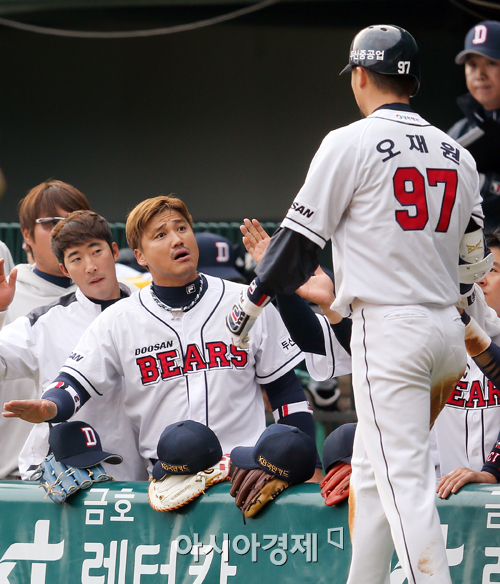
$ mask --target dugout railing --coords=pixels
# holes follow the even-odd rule
[[[96,483],[88,490],[76,492],[62,505],[53,503],[35,483],[0,481],[0,584],[57,584],[65,582],[88,584],[277,584],[341,584],[346,581],[351,554],[346,501],[334,507],[325,506],[318,484],[303,484],[289,487],[255,517],[244,521],[229,492],[229,483],[216,484],[190,504],[175,511],[162,513],[151,509],[147,499],[148,482],[118,482]],[[467,486],[448,500],[436,499],[453,584],[491,583],[499,581],[500,565],[499,529],[500,525],[500,485],[474,485]],[[390,584],[403,584],[407,580],[395,555],[391,563]],[[421,561],[423,571],[429,566]]]

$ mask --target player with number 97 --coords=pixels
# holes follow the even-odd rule
[[[474,160],[468,152],[412,110],[409,103],[420,84],[418,49],[415,40],[405,29],[390,25],[370,26],[357,34],[352,43],[349,63],[341,73],[350,73],[352,92],[365,119],[328,133],[313,159],[304,184],[256,269],[257,278],[240,309],[250,316],[240,331],[228,314],[227,323],[233,343],[240,343],[239,335],[251,338],[250,321],[258,318],[256,298],[262,305],[277,293],[292,293],[315,272],[321,249],[332,239],[336,292],[331,309],[353,317],[351,344],[353,384],[358,422],[353,451],[349,506],[352,553],[348,584],[382,584],[389,581],[390,562],[395,547],[409,583],[452,584],[435,503],[435,471],[429,449],[429,428],[465,369],[464,326],[455,305],[461,300],[459,281],[467,293],[492,263],[484,260],[483,223],[478,177]]]

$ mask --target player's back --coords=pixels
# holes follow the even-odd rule
[[[324,140],[333,158],[342,146],[344,161],[350,157],[352,178],[339,184],[339,173],[333,176],[326,225],[334,245],[334,263],[338,279],[337,306],[348,304],[355,298],[375,304],[429,304],[450,305],[458,300],[458,256],[459,244],[473,211],[481,217],[477,172],[472,157],[445,134],[411,111],[380,109],[364,120],[332,133]]]

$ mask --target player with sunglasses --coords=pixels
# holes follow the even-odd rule
[[[25,244],[33,255],[34,264],[19,264],[11,274],[11,288],[13,299],[10,305],[0,306],[0,311],[7,311],[4,315],[4,323],[7,324],[39,307],[50,303],[75,290],[73,282],[61,272],[58,261],[50,246],[50,233],[53,227],[70,213],[77,210],[90,210],[90,206],[85,196],[73,186],[58,180],[48,180],[34,187],[20,202],[18,208],[19,220]],[[18,478],[18,457],[21,449],[28,436],[30,428],[17,422],[6,424],[4,419],[0,419],[0,440],[4,448],[0,457],[0,479],[9,479]],[[0,392],[3,397],[37,396],[36,384],[30,379],[0,382]],[[8,286],[1,266],[0,271],[0,286]]]

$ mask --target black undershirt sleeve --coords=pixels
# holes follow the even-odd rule
[[[352,326],[352,320],[349,318],[343,318],[339,323],[330,325],[337,339],[340,344],[349,355],[351,355],[351,350],[350,345]]]
[[[289,332],[292,339],[303,352],[326,355],[325,342],[323,332],[319,320],[314,312],[304,299],[295,294],[288,295],[278,294],[276,298],[278,309],[285,325]]]
[[[492,342],[488,348],[482,353],[472,358],[477,365],[484,374],[496,387],[500,387],[500,347]]]
[[[259,289],[271,296],[278,294],[292,294],[311,277],[318,266],[321,247],[316,244],[301,234],[286,228],[281,228],[274,234],[266,251],[256,269]]]

